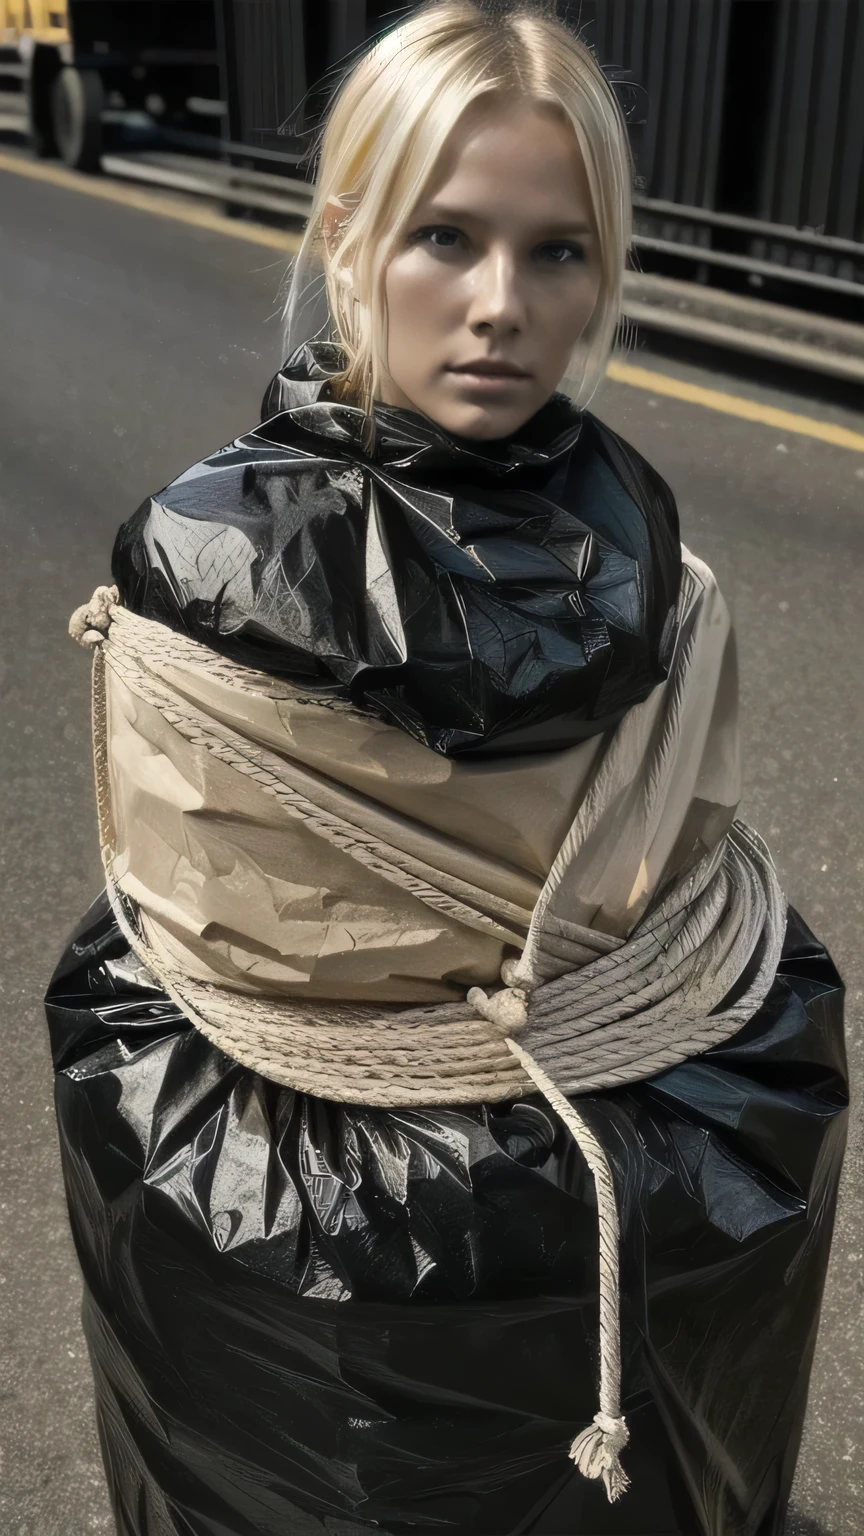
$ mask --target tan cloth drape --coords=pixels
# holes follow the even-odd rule
[[[416,1003],[463,998],[466,986],[496,984],[503,958],[522,951],[545,880],[542,919],[547,932],[562,923],[570,935],[566,964],[589,960],[629,934],[661,888],[718,845],[732,820],[740,793],[734,636],[725,604],[707,567],[686,554],[678,628],[679,666],[609,734],[558,752],[483,761],[446,759],[398,730],[338,703],[325,707],[287,684],[225,664],[187,639],[118,609],[105,648],[114,876],[136,903],[150,944],[196,978],[243,991],[295,998]],[[286,812],[270,790],[170,724],[165,712],[129,684],[125,660],[133,650],[158,690],[167,689],[217,726],[221,723],[259,748],[286,784],[402,851],[410,870],[450,877],[453,902],[432,907],[407,884],[402,888]],[[564,969],[537,946],[538,913],[527,950],[534,982]],[[459,898],[467,888],[483,920],[467,923]]]

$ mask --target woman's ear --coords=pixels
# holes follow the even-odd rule
[[[350,210],[343,201],[336,197],[330,197],[325,205],[321,219],[321,226],[327,258],[332,259],[337,248],[342,227],[349,216]]]

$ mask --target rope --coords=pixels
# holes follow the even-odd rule
[[[586,1478],[603,1478],[609,1502],[615,1502],[629,1486],[629,1480],[620,1463],[620,1453],[629,1441],[629,1432],[621,1412],[621,1362],[619,1298],[619,1220],[612,1173],[606,1154],[588,1123],[532,1057],[509,1037],[506,1043],[573,1136],[592,1173],[598,1202],[599,1274],[600,1408],[591,1426],[582,1431],[571,1444],[569,1455]]]
[[[435,870],[412,849],[410,833],[361,796],[346,797],[321,777],[252,742],[194,705],[164,673],[165,664],[192,665],[242,691],[297,693],[120,607],[117,588],[100,587],[69,623],[72,637],[94,650],[93,693],[94,760],[100,835],[107,890],[116,921],[131,950],[201,1034],[234,1060],[282,1085],[331,1100],[391,1106],[502,1101],[538,1088],[574,1137],[593,1176],[598,1201],[600,1406],[592,1424],[575,1438],[568,1452],[583,1476],[602,1479],[611,1503],[630,1483],[619,1458],[630,1437],[622,1414],[619,1300],[619,1221],[612,1170],[600,1141],[568,1097],[640,1081],[730,1038],[757,1009],[774,979],[785,927],[785,905],[767,849],[752,831],[736,821],[723,843],[676,884],[623,942],[568,923],[549,913],[549,881],[531,913],[461,875]],[[314,1015],[295,1001],[238,992],[196,979],[149,941],[143,917],[114,869],[105,666],[187,740],[255,783],[318,837],[436,911],[523,952],[530,936],[532,974],[554,979],[526,985],[519,960],[504,961],[499,991],[471,988],[464,1002],[421,1006],[317,1004]],[[749,980],[731,1004],[724,1002],[744,974]]]

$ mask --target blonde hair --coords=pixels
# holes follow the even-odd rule
[[[320,145],[315,195],[304,239],[293,268],[286,313],[289,334],[322,267],[331,335],[344,351],[347,365],[333,380],[338,396],[371,413],[387,363],[387,316],[384,286],[387,261],[433,175],[450,133],[468,106],[482,96],[505,98],[556,108],[572,126],[583,157],[600,250],[601,280],[597,305],[572,357],[562,386],[577,400],[587,399],[604,371],[619,316],[622,279],[631,237],[631,165],[626,130],[615,96],[589,50],[551,13],[523,3],[503,9],[465,0],[433,0],[376,41],[346,75],[330,108]],[[325,209],[332,202],[345,209],[345,217],[325,243]]]

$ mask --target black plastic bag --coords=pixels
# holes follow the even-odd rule
[[[666,1536],[776,1536],[781,1531],[804,1415],[845,1133],[846,1092],[841,983],[826,952],[793,913],[776,983],[759,1013],[726,1045],[628,1090],[579,1100],[612,1160],[621,1210],[625,1411],[632,1437],[623,1459],[633,1486],[615,1506],[567,1460],[569,1441],[596,1411],[597,1239],[593,1185],[575,1144],[540,1098],[503,1106],[397,1111],[334,1105],[275,1086],[213,1048],[161,993],[147,989],[102,897],[83,921],[53,979],[48,999],[61,1149],[71,1222],[85,1281],[83,1320],[94,1369],[100,1437],[119,1531],[125,1536],[354,1536],[362,1532],[450,1532],[465,1536]]]
[[[677,510],[670,490],[646,461],[606,426],[557,393],[514,435],[496,440],[459,439],[414,411],[376,404],[374,447],[366,442],[369,417],[330,398],[326,380],[345,359],[331,343],[302,346],[274,380],[265,397],[266,422],[201,461],[145,502],[118,532],[111,567],[124,607],[192,637],[236,662],[295,682],[323,702],[340,696],[447,756],[484,756],[560,749],[609,730],[666,676],[682,567]]]

